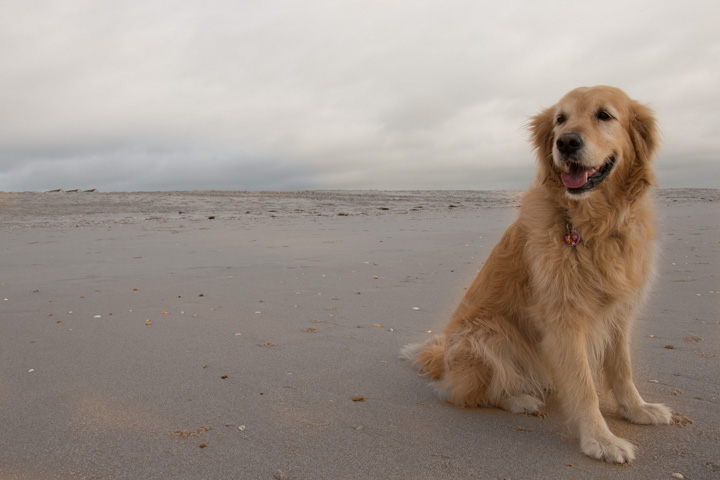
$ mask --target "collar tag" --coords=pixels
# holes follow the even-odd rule
[[[574,230],[569,230],[568,228],[568,231],[564,234],[563,239],[565,244],[569,246],[574,246],[581,242],[581,238],[578,232]]]

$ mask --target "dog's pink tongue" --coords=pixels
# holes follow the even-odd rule
[[[564,185],[568,188],[579,188],[586,184],[590,173],[592,169],[585,169],[577,165],[571,165],[569,172],[561,174],[561,179]]]

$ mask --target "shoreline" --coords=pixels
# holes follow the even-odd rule
[[[395,214],[445,213],[451,211],[473,211],[486,208],[518,208],[524,191],[509,190],[481,191],[449,190],[379,191],[308,190],[280,192],[214,191],[183,191],[86,193],[44,192],[0,193],[0,227],[31,223],[36,226],[105,224],[117,222],[130,223],[167,219],[197,221],[209,219],[240,220],[256,219],[260,217],[277,218],[312,216],[375,216]],[[656,205],[720,202],[720,189],[654,189]]]

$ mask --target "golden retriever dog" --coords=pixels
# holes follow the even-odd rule
[[[647,191],[655,183],[652,159],[659,141],[652,111],[612,86],[581,87],[566,94],[557,104],[532,117],[529,127],[538,162],[536,179],[523,198],[517,221],[506,230],[457,308],[443,334],[423,344],[406,346],[401,353],[431,378],[442,399],[462,407],[494,406],[518,413],[539,411],[547,392],[556,392],[569,425],[577,434],[583,453],[615,464],[634,460],[634,445],[612,434],[600,412],[595,373],[603,371],[605,384],[612,391],[624,418],[636,424],[669,424],[673,416],[665,405],[644,402],[633,382],[628,337],[634,314],[646,295],[648,279],[652,276],[655,244],[653,207]]]

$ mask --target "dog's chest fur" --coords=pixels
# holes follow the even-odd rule
[[[533,208],[522,208],[518,223],[527,233],[525,253],[528,266],[532,303],[544,306],[545,312],[571,312],[596,317],[621,305],[635,305],[642,302],[648,278],[652,276],[654,251],[652,210],[648,202],[638,203],[625,212],[596,212],[586,209],[573,215],[574,211],[552,203],[545,198],[545,204],[532,202]],[[578,245],[568,246],[562,238],[568,229],[576,230],[580,238]],[[536,235],[540,231],[548,232],[541,236]]]

